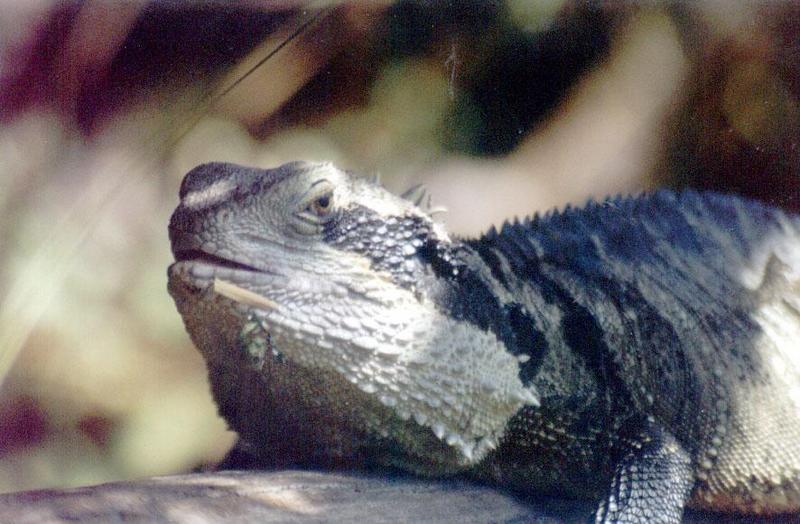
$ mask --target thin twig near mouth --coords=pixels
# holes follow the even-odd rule
[[[278,304],[252,291],[245,289],[227,281],[215,278],[213,282],[213,288],[214,292],[220,295],[239,303],[253,307],[263,309],[280,309]]]

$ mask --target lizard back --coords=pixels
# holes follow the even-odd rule
[[[519,297],[529,297],[525,304],[537,316],[552,315],[551,303],[560,314],[558,342],[584,358],[602,384],[613,388],[619,409],[631,409],[650,415],[670,429],[691,454],[696,475],[695,506],[748,511],[761,506],[796,508],[800,505],[800,256],[800,221],[775,208],[730,196],[662,191],[650,196],[614,199],[511,224],[470,242],[493,271],[495,278]]]

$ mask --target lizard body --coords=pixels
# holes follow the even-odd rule
[[[679,522],[685,506],[721,511],[774,514],[800,511],[800,220],[776,209],[734,197],[711,194],[661,192],[648,196],[619,198],[509,224],[475,239],[452,239],[419,205],[327,164],[297,163],[266,171],[227,164],[205,164],[187,174],[169,231],[176,262],[169,269],[169,288],[191,336],[207,361],[211,385],[221,413],[241,437],[240,449],[264,466],[310,465],[325,467],[392,466],[432,477],[463,473],[525,493],[554,493],[598,500],[597,522]],[[227,282],[247,293],[238,299],[220,285]]]

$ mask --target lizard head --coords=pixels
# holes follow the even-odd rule
[[[180,191],[181,202],[171,218],[169,232],[176,262],[169,268],[169,287],[195,343],[209,362],[234,361],[243,349],[252,363],[271,359],[270,377],[295,369],[305,369],[352,389],[347,399],[377,413],[357,423],[376,426],[366,430],[394,437],[404,425],[423,432],[456,456],[460,465],[473,465],[498,444],[508,419],[523,405],[537,403],[535,392],[524,387],[518,377],[518,362],[492,333],[444,313],[431,295],[443,271],[456,275],[460,267],[446,255],[453,242],[416,202],[394,195],[372,181],[352,175],[329,164],[294,162],[268,171],[218,163],[202,165],[187,173]],[[337,399],[331,398],[328,409],[336,409]],[[291,365],[274,363],[274,355]]]

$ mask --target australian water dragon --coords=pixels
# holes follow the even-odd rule
[[[685,506],[742,513],[800,512],[800,219],[756,202],[715,194],[659,192],[649,196],[611,199],[507,224],[476,239],[452,239],[419,202],[391,194],[377,184],[325,164],[295,162],[269,171],[219,163],[202,165],[186,175],[169,229],[175,261],[169,270],[169,288],[191,336],[206,359],[220,412],[241,437],[240,451],[267,465],[335,467],[392,466],[430,477],[462,473],[524,493],[555,493],[599,500],[596,519],[605,522],[679,522]]]

